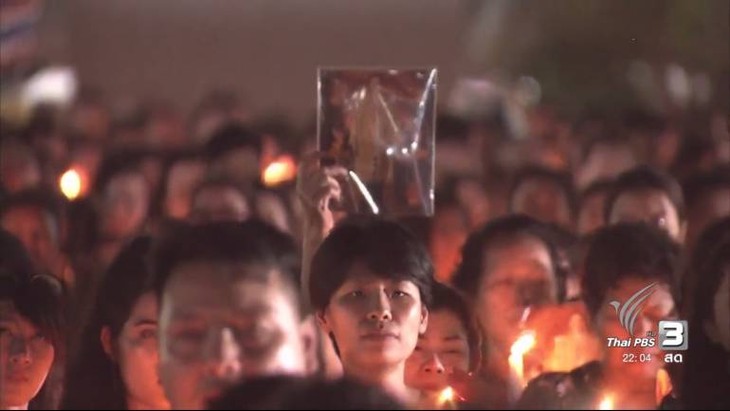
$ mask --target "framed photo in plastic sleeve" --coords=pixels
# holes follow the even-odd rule
[[[387,216],[433,215],[434,203],[434,169],[435,147],[434,142],[436,103],[437,70],[433,68],[399,69],[377,68],[319,68],[318,73],[318,148],[325,156],[327,164],[343,166],[347,171],[347,177],[340,180],[344,194],[338,208],[351,214],[375,214]]]

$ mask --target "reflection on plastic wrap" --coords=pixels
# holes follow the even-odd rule
[[[348,169],[348,179],[342,182],[344,195],[340,207],[351,213],[394,215],[433,215],[435,94],[437,78],[437,69],[325,69],[318,70],[318,147],[335,163]]]

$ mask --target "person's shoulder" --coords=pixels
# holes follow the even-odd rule
[[[594,395],[594,391],[598,387],[601,373],[600,362],[590,362],[569,372],[550,372],[542,374],[529,382],[517,404],[516,408],[521,409],[567,409],[579,407],[583,404],[587,404]]]

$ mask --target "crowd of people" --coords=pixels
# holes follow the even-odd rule
[[[728,409],[730,380],[730,141],[727,118],[713,113],[677,114],[667,118],[638,111],[588,113],[570,120],[547,105],[529,109],[529,138],[513,139],[502,116],[466,120],[445,113],[437,118],[435,212],[433,216],[349,215],[337,206],[343,192],[337,177],[346,171],[315,150],[315,126],[300,130],[281,119],[254,119],[235,94],[212,92],[186,119],[169,104],[155,102],[116,112],[102,94],[85,90],[70,107],[38,106],[25,122],[2,121],[0,149],[0,409],[596,409]],[[659,346],[660,320],[687,320],[687,351],[665,351]],[[609,347],[608,339],[625,339],[656,337],[646,346]],[[681,353],[681,363],[665,361],[665,353]],[[629,326],[620,306],[633,304]]]

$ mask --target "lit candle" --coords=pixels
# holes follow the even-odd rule
[[[72,168],[63,173],[59,181],[59,185],[60,189],[63,194],[67,199],[72,200],[78,198],[81,193],[82,186],[82,182],[81,175],[74,169]]]
[[[508,360],[510,367],[516,376],[521,388],[524,388],[527,384],[524,373],[524,355],[528,352],[535,346],[536,342],[535,331],[524,331],[511,346],[510,353]]]
[[[664,368],[660,368],[657,372],[655,386],[656,404],[660,405],[666,395],[667,396],[671,392],[673,388],[672,384],[671,379],[668,373]]]
[[[614,403],[613,396],[611,395],[605,395],[598,405],[598,410],[613,410],[614,408]]]
[[[455,393],[452,387],[448,386],[440,392],[437,401],[437,406],[441,409],[455,409],[454,402]]]
[[[270,163],[264,170],[262,177],[263,182],[267,187],[275,186],[284,182],[292,180],[296,177],[296,165],[291,156],[284,155],[279,157]]]

